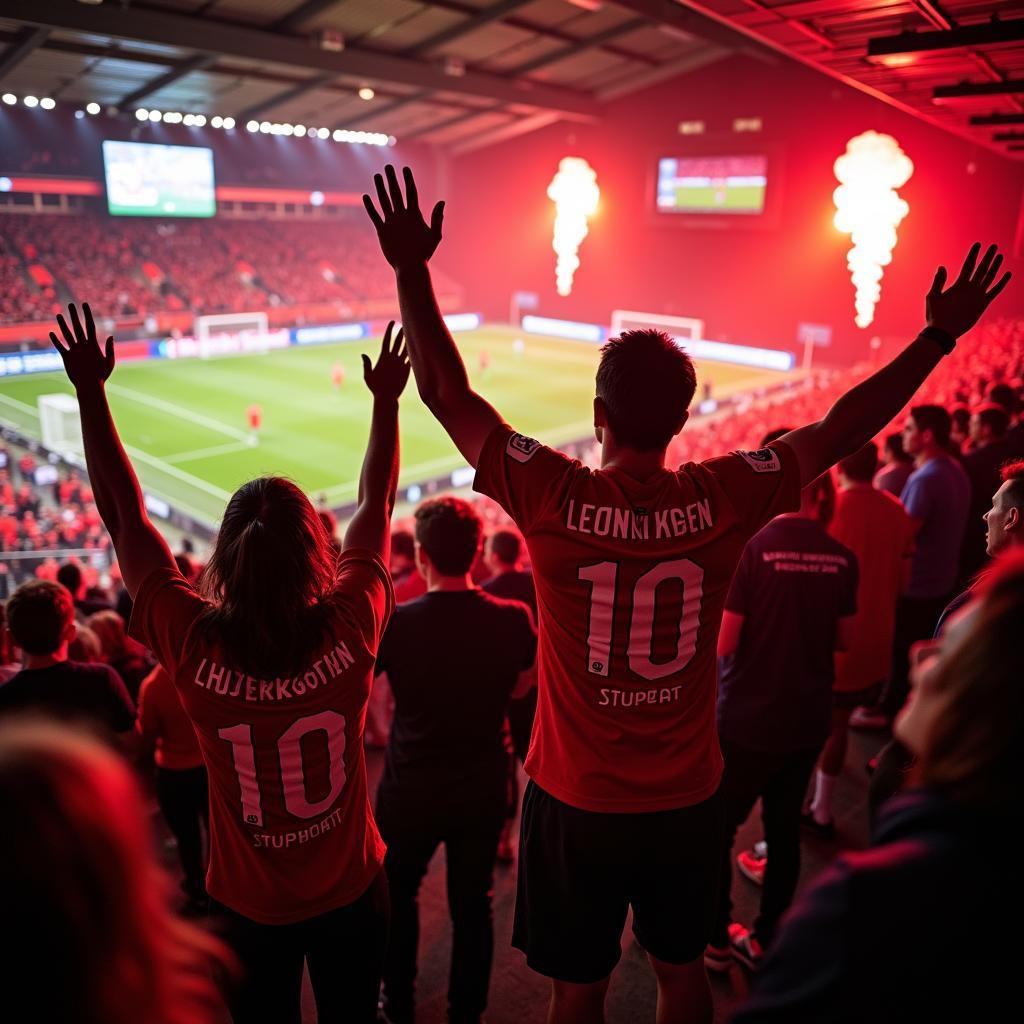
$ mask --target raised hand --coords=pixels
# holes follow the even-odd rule
[[[926,298],[926,318],[929,325],[940,328],[956,338],[964,334],[973,327],[990,304],[1005,287],[1012,275],[1008,271],[993,285],[1004,258],[995,244],[989,246],[983,258],[977,262],[982,243],[976,243],[971,247],[957,278],[949,288],[943,291],[947,278],[946,268],[939,266],[931,288]]]
[[[62,314],[58,314],[56,319],[65,343],[60,342],[53,331],[49,335],[51,342],[61,355],[67,375],[76,389],[101,384],[110,376],[115,364],[113,336],[108,336],[102,349],[97,339],[95,325],[89,304],[83,303],[85,322],[84,329],[80,320],[77,308],[73,303],[68,306],[73,332]]]
[[[407,383],[410,372],[410,361],[404,342],[403,329],[399,329],[392,343],[393,320],[386,328],[376,365],[372,367],[369,355],[362,354],[365,383],[375,398],[398,400]]]
[[[427,263],[441,240],[444,205],[443,200],[435,204],[428,225],[421,213],[416,185],[410,168],[403,168],[405,191],[404,199],[394,166],[389,164],[385,169],[386,180],[381,174],[373,175],[380,213],[368,193],[363,195],[363,202],[368,214],[376,229],[383,254],[393,268]]]

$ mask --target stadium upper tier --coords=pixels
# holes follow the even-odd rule
[[[189,311],[198,314],[234,313],[322,303],[352,304],[394,297],[394,279],[361,212],[350,219],[258,220],[218,218],[203,221],[118,219],[97,215],[4,215],[0,221],[0,325],[50,320],[68,301],[91,301],[116,319],[142,318],[155,313]],[[440,292],[459,291],[450,278],[434,270]]]

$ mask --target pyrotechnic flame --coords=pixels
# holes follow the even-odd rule
[[[579,246],[588,233],[588,220],[596,212],[600,195],[595,172],[584,158],[566,157],[561,160],[558,171],[548,187],[547,195],[555,203],[556,215],[554,224],[553,247],[556,254],[556,287],[559,295],[566,296],[571,292],[574,274],[580,263],[578,256]]]
[[[841,184],[834,192],[836,211],[834,222],[837,229],[851,235],[853,245],[848,254],[848,265],[855,291],[856,326],[864,328],[871,324],[881,292],[880,284],[885,266],[889,265],[897,239],[897,227],[909,211],[909,205],[894,191],[909,180],[915,167],[893,137],[873,131],[868,131],[850,140],[845,153],[835,161],[834,172]]]

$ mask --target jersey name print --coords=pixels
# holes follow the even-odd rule
[[[759,453],[735,453],[703,463],[662,470],[640,481],[615,468],[593,470],[540,443],[532,442],[526,461],[512,455],[520,450],[514,431],[503,423],[488,439],[479,457],[475,488],[499,502],[522,530],[533,564],[539,612],[538,709],[526,770],[540,787],[562,802],[591,811],[628,812],[663,810],[697,804],[712,795],[718,786],[722,764],[715,728],[716,646],[728,586],[747,539],[776,514],[799,507],[800,478],[795,456],[783,443]]]

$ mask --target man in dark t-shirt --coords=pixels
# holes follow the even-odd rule
[[[712,943],[705,958],[708,967],[724,969],[732,958],[755,968],[795,890],[799,872],[799,833],[801,808],[813,768],[831,729],[834,652],[848,646],[849,619],[856,611],[858,568],[854,553],[827,534],[822,522],[835,494],[827,474],[802,489],[800,512],[778,516],[747,543],[726,601],[719,643],[720,666],[718,724],[725,766],[721,787],[727,809],[719,900]],[[769,853],[759,916],[751,929],[730,921],[731,851],[736,832],[760,797]]]
[[[80,664],[68,660],[67,649],[75,634],[74,605],[71,593],[60,584],[44,581],[32,581],[20,586],[7,604],[8,628],[15,643],[22,651],[23,669],[0,689],[0,714],[34,711],[65,720],[82,723],[114,733],[127,733],[134,728],[136,709],[121,678],[110,666],[99,664]]]
[[[469,504],[453,497],[426,502],[416,513],[416,559],[429,588],[426,594],[397,608],[382,639],[377,662],[377,673],[386,673],[395,697],[395,712],[376,809],[377,823],[388,846],[385,862],[391,893],[391,935],[383,978],[387,1018],[395,1024],[413,1021],[418,928],[417,893],[436,847],[444,843],[447,859],[447,884],[453,927],[449,1020],[478,1021],[486,1006],[493,947],[491,887],[499,836],[505,816],[507,769],[502,723],[512,694],[531,685],[537,640],[532,614],[524,604],[492,597],[473,586],[469,573],[479,546],[481,522]]]

